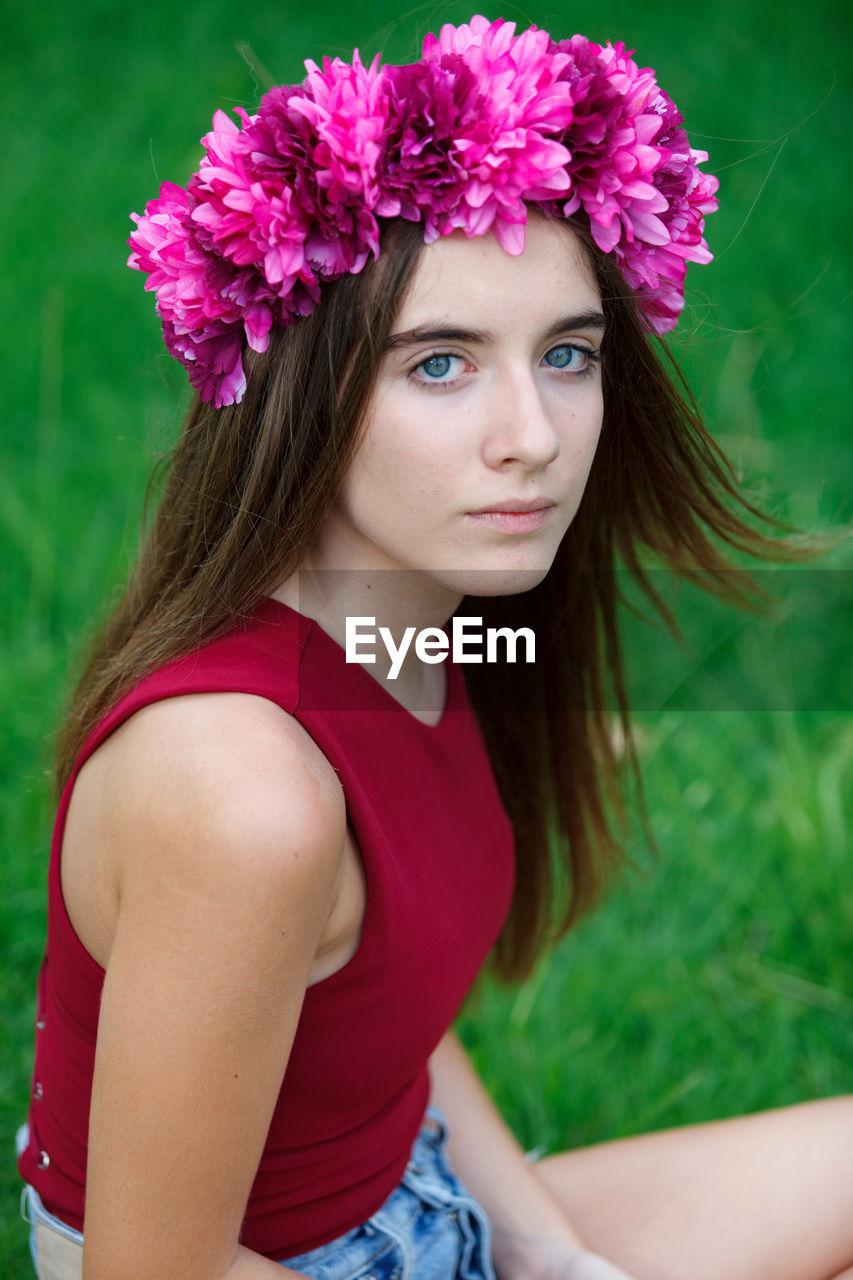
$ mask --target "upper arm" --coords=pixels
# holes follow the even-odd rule
[[[98,828],[116,870],[120,906],[104,983],[93,1088],[85,1229],[87,1278],[114,1276],[120,1259],[123,1277],[179,1275],[184,1280],[223,1274],[234,1254],[240,1224],[285,1069],[314,954],[333,900],[346,827],[343,797],[333,771],[297,722],[270,705],[238,695],[208,695],[147,708],[114,751],[103,780],[112,795]]]

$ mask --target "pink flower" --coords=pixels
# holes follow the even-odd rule
[[[687,259],[707,263],[711,257],[702,236],[704,213],[715,210],[716,178],[699,173],[696,164],[707,156],[690,150],[679,115],[670,99],[660,90],[650,69],[639,69],[622,44],[602,48],[578,35],[556,47],[571,54],[570,74],[579,98],[571,133],[573,195],[560,209],[564,217],[584,210],[598,247],[615,254],[629,284],[636,290],[651,327],[660,334],[673,327],[683,306],[683,288]]]
[[[171,321],[163,320],[164,339],[171,354],[187,368],[191,384],[199,391],[202,399],[211,403],[216,408],[241,401],[246,384],[242,364],[242,344],[239,332],[234,326],[222,326],[219,331],[213,328],[203,333],[188,334],[181,331]]]
[[[269,331],[274,319],[272,294],[254,277],[240,286],[241,276],[228,261],[211,250],[197,237],[194,216],[197,209],[192,193],[164,182],[159,199],[149,202],[144,215],[132,215],[138,229],[130,238],[132,251],[127,264],[150,274],[145,288],[155,291],[167,349],[187,367],[193,385],[218,406],[240,400],[245,385],[241,357],[243,337],[259,352],[267,348]]]
[[[294,216],[305,219],[305,260],[321,278],[330,279],[344,273],[361,271],[370,255],[378,256],[379,231],[374,212],[381,198],[377,179],[387,118],[385,85],[376,60],[366,69],[356,54],[353,65],[325,59],[322,72],[313,62],[305,63],[309,73],[302,88],[269,91],[245,137],[255,171],[262,172],[268,181],[286,185],[293,197]]]
[[[443,87],[463,88],[450,146],[451,156],[459,176],[460,188],[455,209],[438,211],[434,223],[440,235],[459,227],[472,237],[492,229],[509,253],[520,253],[523,247],[522,225],[526,220],[525,200],[544,201],[567,191],[569,183],[565,168],[570,153],[557,138],[568,129],[573,117],[574,99],[570,84],[560,75],[569,58],[549,53],[550,37],[533,27],[521,36],[514,36],[515,25],[499,20],[490,24],[480,16],[460,28],[443,27],[439,37],[428,36],[424,43],[424,64],[454,78],[446,80]]]

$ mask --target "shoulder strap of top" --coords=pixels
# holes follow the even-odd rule
[[[90,755],[129,717],[146,705],[173,697],[204,692],[244,692],[269,698],[291,712],[298,704],[299,666],[311,623],[293,610],[281,610],[273,600],[264,600],[249,618],[226,634],[144,676],[114,704],[89,735],[80,751],[69,785]]]

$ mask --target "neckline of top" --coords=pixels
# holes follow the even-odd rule
[[[398,711],[415,725],[429,734],[434,734],[444,729],[452,719],[452,713],[459,709],[464,687],[464,679],[461,671],[456,670],[457,664],[448,658],[446,662],[447,672],[445,699],[441,715],[438,721],[431,723],[420,718],[391,693],[386,684],[372,674],[363,663],[346,661],[345,649],[317,621],[305,615],[273,596],[264,596],[261,605],[261,610],[284,617],[305,629],[301,633],[303,644],[310,635],[341,665],[354,673],[356,679],[370,684],[363,684],[363,688],[377,691],[380,699],[386,706]]]

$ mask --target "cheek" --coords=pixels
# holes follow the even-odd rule
[[[584,403],[574,405],[571,414],[564,418],[561,431],[564,449],[567,457],[577,466],[590,465],[598,444],[603,424],[603,399],[599,388],[590,388],[588,396],[584,397]]]
[[[589,424],[585,439],[585,448],[591,463],[596,450],[601,436],[603,424],[603,405],[600,405],[597,411]]]
[[[412,433],[404,429],[396,431],[373,430],[366,437],[343,482],[339,500],[342,508],[353,522],[377,533],[397,526],[401,520],[417,519],[420,512],[435,511],[435,501],[447,480],[442,478],[444,469],[434,447],[425,434]]]
[[[397,406],[389,396],[389,401],[381,404],[370,424],[346,480],[343,492],[355,499],[358,494],[373,503],[410,509],[436,500],[459,475],[462,432],[436,413],[435,406],[420,405],[410,397]]]

